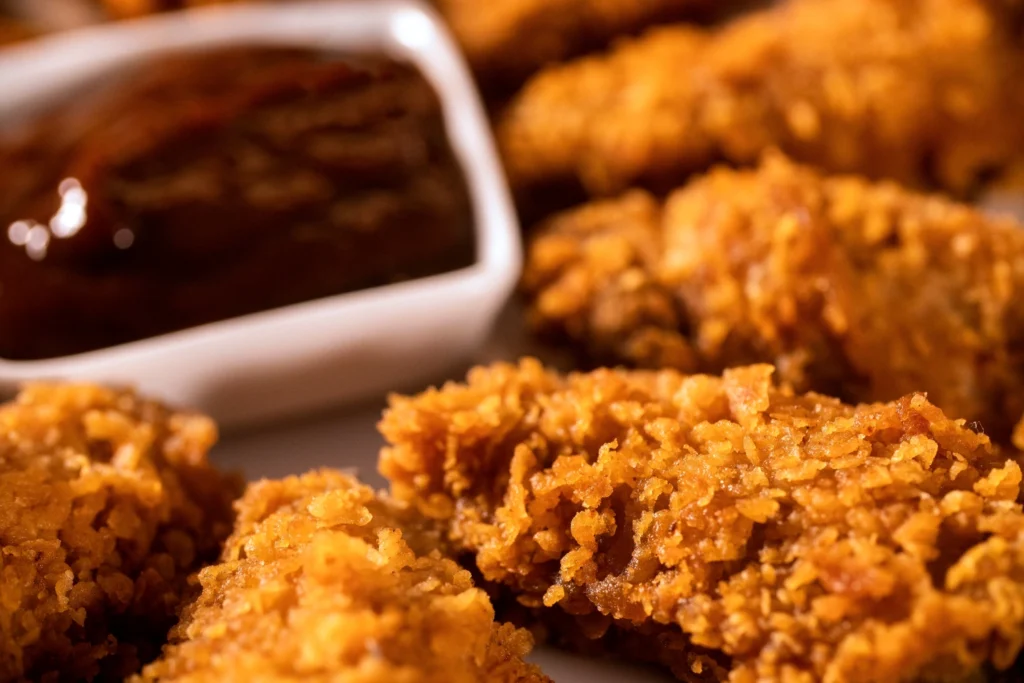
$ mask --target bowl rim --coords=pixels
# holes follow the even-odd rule
[[[467,65],[453,38],[434,10],[418,0],[307,0],[282,4],[239,4],[207,7],[75,29],[0,50],[0,73],[5,73],[5,96],[0,104],[0,118],[24,115],[72,88],[135,60],[178,51],[244,45],[311,47],[354,53],[379,52],[415,65],[433,86],[441,102],[448,138],[467,183],[473,210],[477,260],[470,266],[432,276],[335,295],[232,318],[78,354],[34,360],[0,359],[0,380],[22,380],[101,367],[127,357],[156,359],[175,352],[199,350],[207,344],[223,344],[233,339],[256,338],[267,327],[313,325],[324,316],[357,316],[371,306],[393,305],[410,296],[440,300],[457,297],[459,291],[493,289],[506,298],[517,282],[523,261],[519,225],[483,105]]]

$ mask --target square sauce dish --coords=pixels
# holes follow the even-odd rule
[[[0,199],[0,389],[10,394],[24,381],[54,379],[128,385],[176,404],[201,409],[231,428],[324,408],[428,381],[464,361],[483,343],[516,283],[521,264],[519,228],[481,103],[463,59],[440,20],[426,6],[406,0],[358,0],[216,7],[62,33],[0,52],[2,130],[30,131],[5,152],[19,205]],[[17,175],[24,159],[34,172]],[[139,72],[138,83],[120,76]],[[138,106],[147,116],[129,115]]]

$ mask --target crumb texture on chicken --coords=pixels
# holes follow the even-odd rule
[[[427,0],[436,7],[447,22],[474,70],[488,79],[487,86],[495,79],[501,84],[515,84],[540,67],[578,54],[590,48],[602,47],[616,36],[636,31],[656,22],[707,16],[741,4],[740,0],[508,0]],[[130,17],[162,11],[215,4],[227,4],[239,0],[101,0],[107,11],[115,17]]]
[[[200,594],[185,610],[162,659],[147,667],[136,681],[325,681],[360,683],[544,683],[548,679],[521,659],[533,646],[529,634],[506,624],[494,624],[494,611],[485,593],[473,586],[469,573],[435,549],[437,539],[412,517],[345,474],[326,470],[301,476],[252,484],[237,506],[238,521],[220,562],[199,572]]]
[[[1004,444],[1024,409],[1024,229],[1015,221],[991,217],[959,203],[853,177],[825,176],[772,155],[755,171],[716,170],[673,193],[664,203],[639,190],[613,200],[602,200],[555,217],[538,229],[529,248],[524,278],[532,324],[543,334],[568,343],[596,362],[710,372],[754,362],[771,362],[779,368],[779,378],[800,390],[816,390],[854,402],[888,400],[919,390],[951,416],[979,422],[988,433]]]
[[[40,32],[31,25],[21,21],[0,15],[0,46],[11,44],[27,40],[36,37]]]
[[[733,683],[882,683],[966,680],[986,664],[1005,669],[1013,662],[1024,638],[1024,516],[1020,508],[1021,469],[985,437],[946,417],[922,395],[855,407],[815,394],[798,395],[773,386],[770,365],[733,369],[720,376],[608,370],[562,376],[526,360],[474,369],[465,384],[452,383],[411,398],[393,397],[380,427],[389,444],[379,464],[397,497],[445,524],[454,547],[473,554],[484,578],[507,586],[526,607],[559,607],[598,637],[600,621],[655,631],[643,648],[659,649],[684,681],[727,679]]]
[[[184,597],[187,575],[205,561],[213,560],[231,529],[231,502],[240,490],[240,482],[216,472],[207,461],[207,452],[217,438],[214,423],[202,416],[174,412],[135,395],[91,386],[38,384],[27,387],[14,401],[0,408],[0,680],[119,680],[158,651]]]
[[[654,22],[680,18],[688,14],[704,12],[716,5],[737,5],[737,0],[647,0],[521,0],[490,0],[486,4],[475,0],[433,0],[451,25],[470,62],[480,74],[507,80],[515,80],[546,64],[573,56],[588,48],[601,46],[614,36],[634,31]]]
[[[790,0],[710,30],[681,25],[656,29],[607,53],[552,67],[535,76],[511,104],[497,129],[511,181],[522,189],[576,179],[593,194],[613,194],[638,183],[665,190],[719,159],[738,164],[752,163],[768,147],[779,147],[795,158],[827,169],[893,179],[916,186],[939,186],[955,192],[968,191],[989,174],[1020,156],[1024,102],[1019,86],[1023,63],[1019,40],[1008,27],[1010,10],[991,0]]]

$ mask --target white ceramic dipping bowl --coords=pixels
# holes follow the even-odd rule
[[[83,83],[164,52],[235,45],[267,45],[309,47],[347,53],[381,53],[416,65],[433,85],[442,102],[448,135],[468,183],[475,219],[477,259],[471,267],[431,277],[336,296],[219,322],[84,354],[39,361],[0,361],[0,392],[10,393],[26,380],[82,380],[129,386],[172,403],[207,411],[223,425],[236,427],[327,407],[433,379],[465,359],[483,342],[519,275],[522,256],[517,222],[483,108],[465,63],[441,21],[426,6],[407,0],[350,0],[346,1],[224,6],[84,29],[0,51],[0,120],[9,122],[33,113]]]

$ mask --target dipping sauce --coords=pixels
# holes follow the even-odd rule
[[[258,311],[466,267],[474,261],[473,215],[465,180],[446,136],[440,101],[426,79],[413,67],[380,58],[347,58],[306,50],[259,47],[162,57],[61,103],[60,109],[38,118],[0,149],[0,358],[41,359],[89,351]]]

